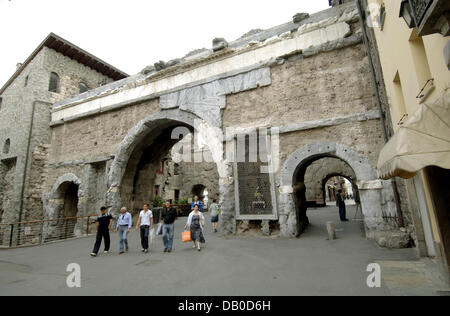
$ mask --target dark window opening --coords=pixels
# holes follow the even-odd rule
[[[81,82],[79,84],[79,90],[80,94],[88,91],[89,89],[87,85],[85,83]]]
[[[26,76],[25,80],[24,87],[27,87],[29,78],[29,76]]]
[[[8,154],[10,150],[10,139],[7,139],[4,144],[3,148],[3,152],[4,154]]]
[[[180,165],[175,163],[174,166],[174,175],[179,175],[180,173]]]
[[[3,100],[1,96],[0,99],[0,111],[2,107],[2,105]]]
[[[59,77],[56,73],[52,72],[50,75],[49,90],[50,92],[54,92],[58,93],[59,91],[60,78]]]

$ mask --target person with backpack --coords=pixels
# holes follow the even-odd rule
[[[218,227],[220,211],[219,206],[216,199],[213,199],[213,203],[211,204],[209,208],[211,217],[211,222],[213,226],[213,229],[214,233],[217,233],[217,227]]]

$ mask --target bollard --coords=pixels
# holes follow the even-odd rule
[[[335,240],[336,238],[335,223],[331,222],[327,222],[326,227],[327,225],[328,237],[329,235],[328,240]]]
[[[11,224],[10,239],[9,247],[11,248],[13,243],[13,238],[14,224]]]

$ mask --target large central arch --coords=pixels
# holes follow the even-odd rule
[[[333,142],[318,142],[300,148],[288,157],[281,170],[279,182],[280,225],[282,237],[293,237],[298,235],[298,221],[295,207],[293,187],[295,179],[295,175],[300,166],[305,166],[318,158],[325,157],[333,157],[341,159],[349,165],[355,173],[357,182],[360,192],[361,206],[365,219],[366,237],[373,238],[374,231],[384,229],[385,224],[382,217],[384,212],[391,213],[391,210],[387,210],[393,200],[392,192],[386,189],[384,181],[378,180],[376,169],[371,165],[366,157],[345,145]],[[386,201],[383,206],[381,201]]]
[[[121,188],[125,172],[130,158],[135,150],[142,142],[149,141],[153,134],[157,134],[158,129],[169,126],[185,126],[200,134],[209,146],[213,159],[216,164],[219,176],[219,190],[221,207],[223,219],[223,224],[224,233],[231,234],[235,232],[234,207],[234,194],[232,172],[232,166],[224,160],[223,147],[222,131],[219,129],[210,125],[198,116],[192,113],[178,109],[160,111],[147,117],[134,126],[120,144],[110,169],[107,182],[108,188],[106,199],[107,203],[111,208],[111,213],[117,214],[122,206]]]

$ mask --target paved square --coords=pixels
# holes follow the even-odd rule
[[[361,222],[337,223],[337,240],[328,241],[325,225],[326,220],[338,220],[337,209],[333,207],[309,210],[311,226],[300,239],[293,239],[236,237],[227,239],[213,233],[209,222],[205,236],[207,241],[202,253],[192,249],[192,244],[181,244],[181,234],[186,218],[180,218],[176,223],[175,250],[172,254],[163,253],[162,237],[157,237],[148,256],[140,252],[138,232],[134,231],[130,234],[130,253],[118,255],[118,234],[112,233],[112,254],[105,255],[101,252],[97,258],[89,257],[95,238],[89,237],[36,247],[0,251],[0,295],[148,295],[203,296],[210,295],[227,296],[270,295],[404,295],[413,294],[434,295],[433,287],[428,283],[413,289],[407,289],[412,284],[400,282],[407,276],[411,277],[411,269],[404,274],[402,269],[392,270],[398,261],[414,262],[415,257],[414,249],[390,250],[379,248],[371,241],[364,239]],[[378,262],[387,269],[380,289],[367,288],[366,281],[369,274],[366,270],[368,264]],[[82,289],[69,289],[66,284],[67,273],[66,268],[69,263],[78,263],[81,267]],[[354,208],[349,207],[349,218],[353,216]],[[416,274],[413,281],[421,277]]]

